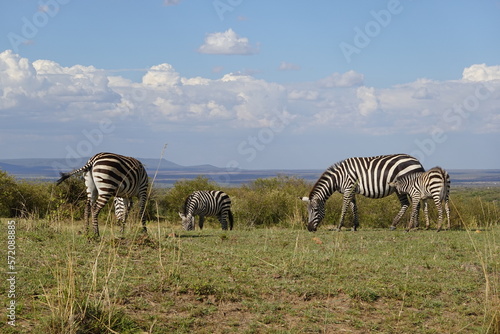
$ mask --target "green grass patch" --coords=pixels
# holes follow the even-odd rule
[[[487,230],[419,231],[409,233],[379,229],[363,229],[357,232],[334,232],[322,229],[315,233],[293,228],[269,228],[222,231],[216,227],[200,231],[186,232],[167,222],[151,223],[149,236],[145,237],[133,229],[117,240],[111,232],[119,227],[105,227],[100,241],[90,241],[79,233],[81,222],[53,228],[46,224],[34,230],[33,222],[18,220],[16,233],[19,255],[16,331],[30,333],[175,333],[332,332],[438,333],[449,332],[475,333],[480,332],[498,333],[498,310],[500,262],[500,228],[495,226]]]

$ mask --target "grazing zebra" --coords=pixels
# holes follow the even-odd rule
[[[440,167],[435,167],[425,172],[420,172],[408,174],[397,178],[389,184],[397,189],[398,193],[404,193],[409,195],[412,201],[412,211],[410,221],[406,230],[416,227],[418,224],[418,214],[421,200],[425,200],[429,198],[433,199],[438,211],[438,222],[437,231],[441,230],[443,215],[442,209],[444,204],[447,217],[448,229],[451,227],[450,222],[449,198],[450,182],[449,174],[445,170]],[[426,229],[428,229],[430,224],[427,211],[427,204],[424,210],[426,217]]]
[[[181,217],[183,226],[185,230],[194,230],[195,226],[194,221],[194,216],[199,214],[199,226],[202,230],[205,216],[216,216],[220,222],[223,230],[227,230],[229,221],[229,229],[233,230],[233,215],[230,209],[231,205],[231,201],[228,195],[221,191],[195,191],[186,198],[184,205],[183,212],[179,212],[179,216]]]
[[[112,153],[99,153],[94,156],[81,168],[68,173],[61,173],[61,177],[57,182],[58,185],[71,176],[78,173],[84,172],[85,184],[87,188],[87,201],[85,209],[86,228],[89,229],[89,216],[91,211],[95,237],[99,236],[98,217],[100,211],[112,196],[119,197],[127,199],[134,196],[138,196],[140,208],[139,213],[141,219],[144,233],[147,231],[145,217],[144,213],[147,195],[148,183],[148,176],[144,167],[141,162],[136,159]]]
[[[370,198],[380,198],[385,197],[393,193],[396,189],[388,184],[397,177],[415,172],[423,172],[424,169],[418,160],[406,154],[396,154],[371,157],[364,157],[348,158],[333,165],[324,172],[313,187],[308,198],[303,196],[302,200],[308,202],[308,211],[309,215],[308,226],[308,231],[316,231],[325,215],[325,201],[336,191],[343,193],[343,203],[339,225],[337,229],[341,229],[348,205],[350,205],[354,218],[353,231],[359,227],[355,194],[360,194]],[[408,207],[409,203],[407,194],[397,194],[401,204],[401,209],[392,222],[391,229],[394,229]]]

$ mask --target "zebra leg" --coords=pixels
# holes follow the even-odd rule
[[[413,199],[412,200],[412,211],[410,217],[409,223],[408,223],[406,231],[408,232],[416,227],[414,222],[418,220],[418,215],[420,208],[420,199],[415,198]]]
[[[413,219],[414,219],[412,227],[413,228],[415,229],[419,227],[419,217],[421,205],[422,201],[420,200],[419,200],[417,205],[417,209],[415,210]]]
[[[120,216],[121,230],[121,235],[122,233],[123,235],[126,223],[126,222],[131,204],[131,201],[127,198],[122,198],[123,204],[123,213],[121,218]]]
[[[450,211],[449,207],[448,198],[446,198],[445,203],[445,210],[447,217],[447,221],[448,225],[447,229],[449,230],[451,229],[450,218]]]
[[[90,233],[89,232],[90,224],[90,215],[91,217],[93,207],[98,196],[97,188],[92,177],[92,172],[90,171],[84,173],[84,177],[86,188],[87,195],[87,199],[84,212],[85,221],[85,225],[86,234]]]
[[[428,210],[428,205],[427,200],[423,200],[424,206],[423,210],[424,212],[426,223],[426,229],[427,231],[430,227],[430,222]]]
[[[350,207],[353,215],[353,224],[352,231],[356,231],[359,226],[359,221],[358,217],[356,200],[354,194],[350,203]]]
[[[87,235],[89,233],[90,217],[92,209],[92,200],[89,198],[87,198],[84,211],[85,225],[85,229]]]
[[[218,216],[218,218],[221,224],[222,230],[227,230],[228,228],[228,221],[227,212],[224,212]]]
[[[234,218],[232,213],[231,210],[228,210],[229,227],[230,230],[234,229],[233,228]]]
[[[94,233],[95,237],[99,237],[98,216],[101,210],[106,204],[109,200],[111,196],[111,194],[105,194],[99,195],[99,196],[93,206],[92,211],[92,218],[94,230]]]
[[[393,220],[392,224],[390,227],[391,230],[395,230],[402,217],[406,211],[410,204],[408,198],[409,197],[405,194],[397,194],[398,198],[401,204],[401,206],[400,210],[396,216]]]
[[[438,212],[438,220],[437,231],[438,233],[441,229],[443,217],[443,211],[442,204],[438,196],[435,199],[434,197],[435,204],[437,208]]]
[[[337,227],[337,231],[340,231],[343,225],[344,218],[347,210],[347,206],[350,205],[351,205],[352,200],[352,196],[353,196],[352,192],[348,191],[349,192],[344,193],[343,199],[343,203],[341,213],[340,221]]]
[[[199,215],[199,226],[201,231],[203,229],[204,221],[204,217],[203,215]],[[193,228],[194,230],[194,225]]]
[[[337,231],[340,231],[342,226],[343,226],[343,222],[346,211],[347,204],[343,204],[341,212],[340,220],[338,225],[337,227]]]

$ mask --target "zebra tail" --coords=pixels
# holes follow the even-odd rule
[[[60,178],[57,180],[56,185],[59,185],[64,181],[71,176],[71,173],[66,173],[60,172]]]
[[[449,176],[447,172],[443,170],[442,173],[442,182],[439,197],[442,204],[445,200],[446,200],[449,189],[448,188]]]
[[[57,180],[56,185],[58,185],[60,184],[68,178],[75,174],[82,172],[86,172],[90,170],[92,166],[91,161],[88,162],[88,163],[79,169],[75,170],[71,172],[66,173],[60,172],[60,178]]]
[[[230,209],[228,212],[229,225],[229,229],[231,230],[233,229],[233,225],[234,221],[233,215]]]

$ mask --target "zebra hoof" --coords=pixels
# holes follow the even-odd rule
[[[390,231],[392,231],[396,230],[396,227],[394,226],[390,226],[389,230],[390,228]]]

